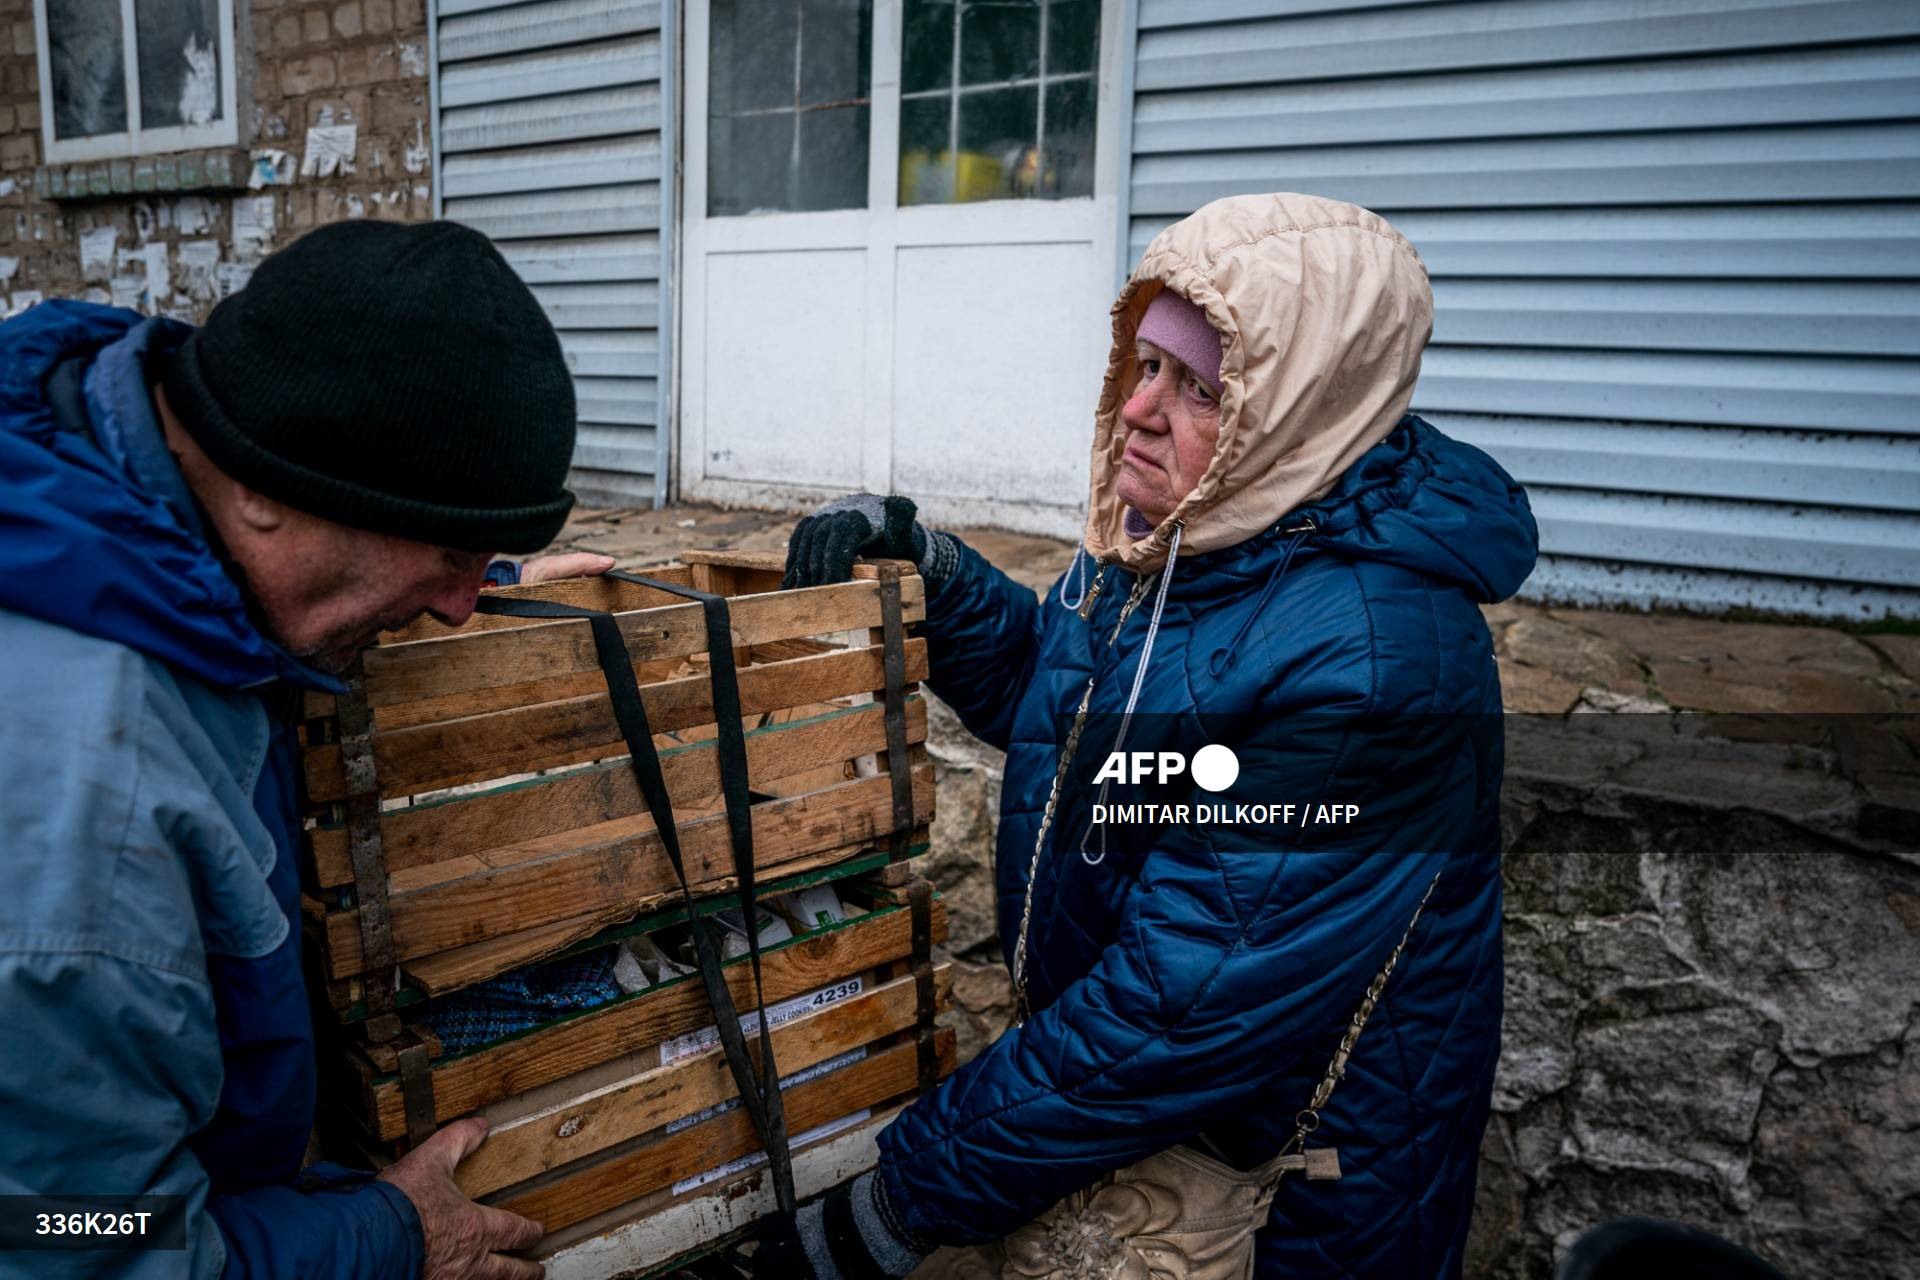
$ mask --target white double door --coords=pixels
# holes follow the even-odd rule
[[[734,73],[716,64],[711,6],[696,0],[688,5],[685,37],[684,156],[680,254],[677,473],[682,497],[802,510],[824,498],[860,489],[912,496],[927,519],[1076,537],[1083,519],[1092,418],[1110,340],[1109,310],[1117,272],[1113,82],[1119,5],[1102,5],[1094,83],[1098,96],[1090,197],[900,204],[902,0],[874,1],[865,208],[709,216],[709,75]]]

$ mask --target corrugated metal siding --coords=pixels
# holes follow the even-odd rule
[[[579,418],[573,487],[589,503],[652,504],[665,497],[666,307],[661,211],[670,126],[663,104],[663,10],[661,0],[440,0],[437,11],[439,178],[445,216],[487,233],[530,286],[557,330],[575,381]]]
[[[1488,449],[1531,489],[1547,555],[1529,588],[1536,595],[1833,613],[1920,612],[1920,113],[1920,5],[1908,0],[1638,0],[1540,0],[1402,5],[1356,0],[1140,0],[1128,194],[1132,255],[1169,222],[1219,195],[1299,189],[1356,201],[1388,215],[1420,248],[1432,273],[1438,315],[1415,406],[1453,434]]]

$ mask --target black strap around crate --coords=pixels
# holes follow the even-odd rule
[[[898,564],[883,564],[880,569],[880,597],[882,621],[885,729],[892,790],[893,828],[889,860],[897,863],[907,858],[914,821],[911,774],[908,758],[905,718],[905,635],[901,599],[901,572]]]
[[[589,620],[615,717],[629,752],[632,768],[680,886],[694,942],[697,962],[723,1049],[743,1104],[768,1155],[777,1201],[785,1212],[795,1208],[790,1148],[762,983],[746,749],[727,601],[715,593],[619,571],[609,571],[605,576],[695,600],[703,606],[707,630],[718,765],[756,997],[759,1008],[760,1071],[756,1072],[727,983],[718,949],[692,895],[668,793],[628,651],[615,614],[546,601],[483,595],[477,605],[478,612],[509,617]]]
[[[940,1080],[937,1048],[937,997],[931,953],[933,886],[927,879],[917,878],[911,882],[908,892],[911,932],[911,964],[916,987],[917,1086],[922,1096],[930,1092]]]

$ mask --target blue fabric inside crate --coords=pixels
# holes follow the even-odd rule
[[[523,968],[427,1004],[419,1019],[439,1040],[447,1053],[459,1052],[533,1028],[562,1014],[594,1008],[624,994],[613,973],[618,947],[604,948]]]

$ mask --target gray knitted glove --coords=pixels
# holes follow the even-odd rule
[[[854,560],[863,555],[908,560],[916,564],[930,594],[941,587],[957,565],[958,547],[948,535],[924,529],[916,520],[917,510],[912,500],[896,496],[884,497],[862,492],[835,500],[799,522],[789,540],[787,565],[782,587],[788,589],[850,580]]]

